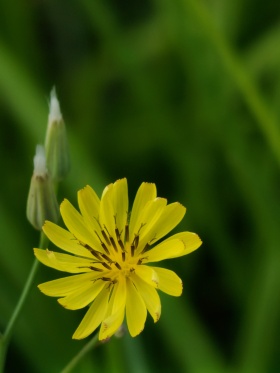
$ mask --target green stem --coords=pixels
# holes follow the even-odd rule
[[[35,258],[30,271],[26,282],[20,297],[6,328],[5,332],[0,337],[0,373],[4,371],[5,360],[8,347],[16,322],[18,318],[29,293],[39,266],[39,261]],[[45,248],[48,241],[46,237],[42,231],[41,231],[39,248]]]
[[[72,370],[85,355],[91,350],[99,345],[98,334],[95,334],[92,339],[86,344],[83,347],[65,367],[61,372],[62,373],[68,373],[72,371]]]

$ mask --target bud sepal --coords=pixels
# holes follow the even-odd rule
[[[42,145],[37,145],[36,149],[36,153],[34,159],[34,171],[31,180],[29,192],[27,202],[27,218],[34,228],[38,230],[41,230],[45,220],[49,220],[53,222],[57,222],[59,218],[59,209],[52,179],[47,170],[46,165],[46,160],[44,148]]]

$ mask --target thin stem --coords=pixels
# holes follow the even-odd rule
[[[78,363],[88,352],[99,345],[100,343],[98,339],[98,334],[95,334],[91,340],[86,344],[83,347],[74,357],[64,368],[61,372],[62,373],[68,373],[72,371],[72,370]]]
[[[35,258],[28,276],[27,280],[23,289],[20,297],[6,328],[5,332],[0,337],[0,373],[2,373],[4,369],[5,360],[8,347],[15,325],[20,313],[29,293],[39,266],[39,261]],[[42,230],[41,232],[39,248],[43,248],[46,247],[48,240]]]

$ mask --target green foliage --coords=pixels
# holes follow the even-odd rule
[[[49,91],[55,84],[68,131],[71,154],[71,173],[60,188],[59,199],[68,198],[75,204],[77,190],[88,183],[100,192],[106,184],[127,176],[132,198],[141,181],[156,182],[160,196],[183,203],[189,210],[180,228],[194,231],[200,235],[204,243],[198,251],[184,258],[170,261],[168,267],[177,271],[184,282],[184,292],[181,298],[162,297],[163,315],[156,326],[149,319],[143,333],[134,340],[127,336],[119,340],[115,339],[94,351],[77,368],[78,372],[147,373],[151,372],[206,373],[271,373],[280,371],[279,349],[280,271],[279,228],[280,204],[279,184],[280,148],[280,51],[279,6],[277,2],[204,0],[138,0],[130,2],[124,0],[36,1],[25,2],[15,0],[0,3],[0,155],[2,172],[0,222],[1,239],[0,256],[0,331],[4,330],[18,298],[33,260],[32,248],[36,247],[39,237],[26,220],[25,213],[27,196],[32,170],[32,160],[36,144],[44,142],[47,120]],[[41,267],[33,288],[19,321],[8,354],[6,372],[50,373],[60,371],[86,341],[72,341],[71,337],[85,310],[72,312],[65,310],[53,299],[43,296],[36,287],[38,283],[58,277],[54,270]]]

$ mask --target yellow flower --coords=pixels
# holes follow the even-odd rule
[[[100,324],[99,339],[104,340],[113,335],[121,325],[125,317],[130,334],[134,337],[143,330],[148,311],[156,323],[161,315],[161,304],[157,289],[173,296],[180,296],[182,292],[182,281],[173,271],[163,268],[151,266],[146,264],[185,255],[201,246],[201,240],[195,233],[187,232],[178,233],[152,247],[159,240],[173,229],[182,219],[186,210],[180,203],[167,204],[167,199],[156,197],[156,184],[142,183],[137,193],[130,216],[128,212],[128,192],[126,179],[121,179],[106,187],[100,200],[91,187],[87,186],[78,192],[79,213],[67,199],[63,201],[60,208],[61,214],[68,231],[48,221],[43,226],[44,232],[53,243],[61,249],[73,255],[38,249],[34,249],[37,259],[46,265],[61,271],[72,273],[73,275],[41,284],[38,288],[46,295],[59,297],[58,302],[67,309],[76,310],[90,305],[88,310],[73,336],[74,339],[82,339],[91,334]]]

